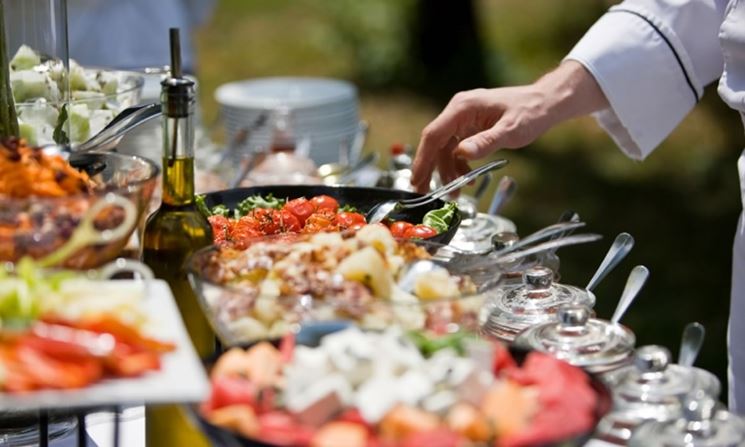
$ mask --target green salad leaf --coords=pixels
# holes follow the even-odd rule
[[[268,194],[264,197],[257,195],[250,196],[237,204],[235,212],[237,217],[241,217],[246,215],[255,208],[276,209],[280,209],[285,204],[285,200],[276,198],[272,194]]]
[[[455,214],[456,208],[455,202],[449,202],[441,208],[427,212],[424,217],[422,223],[436,230],[438,234],[447,231],[452,221]]]
[[[346,212],[355,213],[359,213],[359,210],[355,207],[349,204],[345,204],[339,208],[339,212]]]
[[[226,206],[222,204],[217,205],[210,209],[206,204],[204,195],[196,195],[195,198],[195,203],[198,209],[205,217],[209,217],[215,215],[220,215],[226,217],[230,217],[230,209]]]
[[[455,350],[460,355],[464,355],[466,351],[465,341],[476,337],[465,332],[458,332],[444,335],[432,336],[419,331],[411,331],[407,333],[408,337],[425,357],[430,357],[440,350],[448,348]]]

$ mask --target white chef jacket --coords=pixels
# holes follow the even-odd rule
[[[613,7],[599,19],[566,57],[583,64],[593,75],[608,99],[610,107],[595,114],[599,123],[630,158],[643,160],[682,120],[702,96],[704,86],[719,78],[718,92],[725,103],[741,113],[745,125],[745,0],[627,0]],[[745,218],[741,215],[737,230],[733,252],[733,266],[729,334],[729,402],[733,411],[745,414]],[[745,151],[738,162],[743,201],[745,207]]]

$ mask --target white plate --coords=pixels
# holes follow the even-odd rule
[[[274,78],[264,78],[234,82],[222,85],[215,91],[215,97],[218,103],[240,108],[252,108],[275,107],[282,105],[292,108],[311,107],[348,100],[357,96],[357,90],[351,83],[334,79],[295,77],[276,77]]]
[[[153,280],[148,287],[148,297],[143,301],[153,329],[147,334],[160,340],[174,343],[177,349],[161,356],[161,369],[136,378],[124,378],[103,380],[83,389],[73,390],[44,390],[20,394],[0,393],[0,410],[26,410],[92,407],[148,403],[153,404],[196,402],[204,400],[209,393],[209,383],[202,364],[191,343],[168,285],[163,280]]]

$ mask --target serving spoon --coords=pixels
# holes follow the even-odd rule
[[[647,280],[649,275],[649,271],[645,266],[637,265],[632,270],[629,276],[626,284],[616,308],[610,321],[613,325],[618,324],[628,308],[635,299]]]
[[[501,159],[486,164],[463,175],[458,177],[449,183],[434,190],[423,196],[412,199],[398,200],[390,200],[384,201],[374,206],[366,215],[366,219],[369,224],[378,223],[385,219],[393,213],[397,211],[419,207],[430,203],[464,186],[482,175],[505,166],[509,161]]]
[[[633,247],[634,243],[634,239],[630,234],[623,232],[617,236],[600,265],[588,283],[585,289],[592,292],[595,288],[627,255]]]
[[[692,367],[699,353],[703,343],[705,335],[705,329],[703,325],[697,322],[690,322],[685,328],[683,332],[678,359],[678,364],[685,367]]]

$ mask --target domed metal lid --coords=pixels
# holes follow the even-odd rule
[[[526,328],[554,321],[557,310],[564,305],[575,304],[583,307],[589,310],[595,303],[595,297],[591,292],[575,287],[553,282],[554,272],[546,267],[539,266],[527,269],[523,274],[522,284],[516,285],[506,285],[494,291],[492,296],[486,306],[481,329],[487,334],[503,340],[510,341],[520,332]]]
[[[682,398],[693,390],[701,389],[709,396],[716,398],[720,390],[719,380],[709,372],[693,367],[686,367],[670,363],[670,352],[662,346],[651,345],[639,348],[634,354],[634,364],[611,373],[606,377],[606,381],[611,387],[614,394],[614,402],[617,407],[660,406],[669,406],[678,408]]]
[[[549,353],[574,365],[596,373],[612,370],[630,361],[635,342],[635,336],[630,330],[618,324],[613,324],[608,321],[592,318],[590,308],[581,305],[573,304],[560,307],[554,321],[529,328],[518,335],[514,342],[519,346]]]
[[[683,403],[683,416],[674,420],[661,422],[651,421],[641,425],[634,432],[629,442],[629,446],[639,447],[643,446],[696,447],[733,447],[745,445],[745,421],[739,417],[722,409],[714,398],[700,390],[687,397]]]
[[[604,376],[604,380],[611,389],[613,394],[614,410],[605,417],[599,424],[596,431],[600,439],[616,443],[620,442],[625,444],[629,439],[634,428],[640,424],[649,420],[664,421],[680,417],[682,413],[681,400],[692,390],[700,390],[712,397],[719,396],[720,384],[717,378],[708,372],[697,368],[670,364],[670,352],[664,347],[652,345],[639,348],[635,353],[633,364],[608,373]]]

